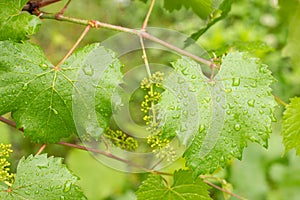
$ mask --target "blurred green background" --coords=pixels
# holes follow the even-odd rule
[[[228,17],[215,25],[204,34],[196,43],[201,46],[209,52],[213,52],[218,55],[230,49],[249,51],[268,65],[277,81],[273,85],[274,94],[287,102],[291,97],[300,95],[300,44],[299,40],[300,34],[300,3],[296,0],[237,0],[233,5]],[[298,200],[300,195],[300,158],[295,156],[295,152],[284,153],[281,135],[281,117],[284,110],[282,106],[278,106],[277,121],[274,126],[267,150],[255,144],[250,144],[244,153],[242,161],[233,160],[227,168],[220,171],[217,175],[225,179],[232,184],[234,192],[249,199],[258,200]],[[65,157],[65,161],[71,170],[81,178],[79,185],[83,188],[84,192],[90,200],[128,200],[135,199],[134,192],[147,175],[141,174],[128,174],[117,171],[102,165],[86,152],[63,147],[56,145],[48,145],[45,150],[49,155]],[[96,19],[100,21],[133,28],[140,28],[149,5],[139,1],[121,0],[89,0],[85,1],[73,0],[67,10],[65,15],[86,19]],[[72,46],[84,29],[84,26],[51,20],[44,20],[40,30],[30,41],[41,45],[45,53],[54,64],[60,61]],[[149,26],[172,29],[187,35],[191,35],[203,26],[205,22],[197,17],[191,10],[183,9],[171,13],[163,9],[163,0],[158,0],[150,19]],[[12,143],[14,150],[11,160],[14,169],[20,158],[36,152],[39,146],[31,143],[23,137],[22,133],[0,122],[0,141],[4,143]],[[80,46],[95,42],[101,42],[118,32],[109,30],[100,29],[91,30],[81,43]],[[136,56],[122,60],[125,65],[124,71],[129,70],[131,66],[136,66],[143,63],[140,52],[136,52]],[[169,55],[162,56],[156,52],[150,54],[149,58],[150,62],[167,62],[175,58]],[[49,12],[56,12],[62,8],[66,1],[64,0],[41,10]],[[223,193],[213,189],[211,191],[214,199],[223,199]],[[180,160],[166,170],[171,171],[182,166],[184,161]],[[70,138],[66,141],[76,142],[77,138]]]

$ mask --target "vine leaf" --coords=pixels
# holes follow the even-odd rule
[[[268,139],[271,132],[271,123],[276,120],[273,113],[276,103],[271,93],[270,85],[274,80],[266,65],[260,64],[258,59],[250,58],[246,53],[238,52],[233,52],[223,57],[221,68],[217,75],[211,80],[204,75],[199,65],[190,59],[184,58],[173,63],[174,70],[166,79],[164,85],[166,89],[159,104],[164,114],[161,117],[163,132],[170,135],[176,134],[180,140],[187,148],[184,154],[188,165],[193,171],[195,176],[202,174],[211,173],[219,167],[224,167],[228,161],[234,157],[241,159],[243,150],[247,145],[248,141],[256,142],[266,147],[268,146]],[[167,119],[176,120],[172,122]]]
[[[193,199],[209,200],[211,199],[208,192],[209,187],[200,179],[194,179],[191,172],[182,170],[174,172],[173,182],[172,186],[167,186],[163,180],[162,176],[154,175],[150,175],[148,179],[143,182],[136,193],[138,200],[195,200]]]
[[[187,9],[191,8],[195,14],[197,14],[200,18],[205,19],[209,16],[213,9],[213,4],[212,0],[187,0],[189,1],[183,0],[164,0],[164,8],[169,11],[171,12],[175,10],[179,10],[183,7],[186,7]],[[145,2],[144,3],[148,1],[146,0],[139,0],[141,1]]]
[[[296,150],[296,155],[300,155],[300,105],[300,98],[298,97],[294,97],[293,99],[292,97],[290,104],[287,106],[283,116],[283,142],[285,146],[286,150],[286,152],[293,148],[297,149]]]
[[[62,162],[62,158],[58,158],[52,157],[47,158],[47,154],[41,154],[43,155],[30,156],[25,159],[24,157],[21,159],[17,167],[17,172],[15,177],[15,181],[12,186],[8,188],[3,185],[0,185],[0,195],[1,199],[11,200],[20,199],[38,199],[42,200],[55,199],[70,199],[68,200],[86,199],[84,195],[80,189],[76,184],[78,178],[72,174]]]
[[[107,112],[101,112],[102,107],[111,111],[110,96],[114,89],[121,82],[121,65],[111,52],[98,44],[87,46],[71,55],[64,63],[59,70],[55,70],[53,66],[46,58],[40,48],[29,43],[20,44],[9,41],[1,41],[0,46],[0,93],[1,97],[0,106],[0,116],[11,111],[13,118],[16,122],[18,128],[23,127],[25,136],[29,137],[33,142],[48,143],[54,143],[58,141],[62,138],[67,137],[76,132],[73,116],[74,112],[73,106],[77,103],[72,101],[74,95],[81,104],[77,111],[80,109],[84,116],[85,122],[87,115],[87,109],[96,110],[99,123],[93,126],[99,126],[105,130],[108,125],[111,113]],[[92,109],[82,102],[88,97],[94,97],[97,101]],[[106,84],[100,85],[103,82],[102,77],[106,80]],[[93,88],[84,87],[88,85]]]
[[[200,37],[202,35],[211,27],[216,23],[221,20],[227,17],[227,16],[231,9],[231,6],[234,0],[224,0],[220,5],[218,9],[215,10],[204,27],[203,27],[199,30],[191,35],[189,39],[186,40],[186,44],[184,45],[188,46],[198,40]]]
[[[29,0],[2,0],[0,4],[0,40],[7,40],[9,39],[14,41],[18,41],[28,39],[27,37],[37,32],[39,27],[41,23],[41,20],[37,17],[26,12],[22,12],[22,9],[24,6],[28,1]]]

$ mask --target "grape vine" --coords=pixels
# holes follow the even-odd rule
[[[140,181],[135,195],[137,199],[174,200],[217,199],[211,191],[216,190],[222,193],[225,199],[233,197],[240,199],[247,199],[233,192],[234,187],[217,173],[235,159],[242,159],[245,147],[254,142],[268,149],[273,123],[277,122],[276,115],[278,104],[284,106],[282,138],[287,152],[293,148],[299,156],[300,146],[299,113],[300,101],[298,97],[291,98],[291,103],[286,103],[273,93],[271,86],[275,80],[268,66],[250,53],[229,49],[213,52],[214,60],[192,53],[189,49],[205,32],[228,16],[236,1],[194,0],[189,1],[179,0],[163,0],[163,7],[170,12],[184,8],[188,9],[201,19],[205,21],[200,29],[185,40],[183,46],[170,43],[148,31],[148,24],[159,1],[151,0],[140,30],[107,23],[96,20],[88,20],[64,15],[70,4],[77,2],[66,1],[62,9],[54,13],[43,11],[44,8],[61,0],[4,0],[0,5],[0,116],[0,121],[21,131],[30,142],[41,145],[36,153],[20,159],[14,173],[9,160],[14,148],[14,142],[7,144],[0,142],[0,199],[87,199],[84,189],[81,189],[79,179],[63,162],[63,158],[50,156],[43,152],[49,147],[56,145],[91,152],[93,156],[106,164],[112,161],[110,167],[118,169],[119,164],[124,171],[150,173],[146,180]],[[124,78],[131,70],[125,71],[122,56],[100,43],[95,43],[79,48],[80,43],[84,40],[91,29],[107,29],[129,34],[128,38],[139,38],[139,52],[142,56],[144,75],[135,77],[138,84],[135,88],[137,95],[130,96],[128,80]],[[30,40],[39,30],[45,19],[86,26],[74,44],[57,64],[53,64],[43,52],[42,47]],[[157,70],[151,62],[149,43],[159,45],[163,50],[172,52],[178,59],[167,64],[167,69]],[[140,103],[134,112],[124,116],[134,118],[135,127],[126,122],[123,124],[113,117],[121,110],[126,111],[126,100]],[[179,159],[185,160],[175,169],[164,168]]]

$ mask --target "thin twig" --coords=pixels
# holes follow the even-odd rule
[[[209,185],[219,190],[232,196],[238,198],[236,199],[245,200],[247,199],[243,197],[231,192],[232,191],[227,190],[216,185],[211,182],[204,179],[203,178],[203,182],[204,182]]]
[[[59,68],[68,58],[74,51],[85,36],[87,34],[91,27],[91,25],[88,25],[80,36],[76,42],[73,46],[65,56],[54,68],[55,70],[59,70]]]
[[[125,163],[129,165],[140,169],[146,171],[144,172],[149,172],[155,174],[166,175],[170,175],[170,173],[162,172],[154,170],[149,169],[139,165],[130,161],[119,157],[114,155],[111,153],[110,152],[97,149],[93,148],[89,148],[84,146],[79,145],[65,142],[58,142],[57,144],[70,147],[79,149],[95,153],[100,154],[118,161]]]
[[[40,148],[36,154],[37,155],[41,154],[44,149],[45,149],[47,145],[45,144],[43,144]]]
[[[148,24],[149,19],[153,9],[155,2],[155,0],[152,0],[148,11],[142,26],[142,30],[145,31]]]
[[[15,128],[16,128],[16,123],[12,121],[1,116],[0,117],[0,121],[4,122],[6,124]]]
[[[118,26],[102,22],[95,20],[86,20],[60,15],[51,14],[43,13],[40,17],[44,19],[54,19],[56,20],[69,22],[84,25],[89,25],[94,24],[93,28],[100,28],[100,27],[113,30],[129,33],[136,35],[141,36],[144,38],[148,39],[161,45],[175,51],[176,52],[180,54],[191,58],[199,62],[207,65],[211,67],[213,66],[217,68],[219,67],[213,62],[213,61],[202,58],[182,49],[179,48],[156,37],[144,31]]]
[[[118,157],[107,151],[103,151],[98,149],[90,148],[83,146],[75,144],[64,142],[60,141],[62,142],[58,142],[57,144],[70,147],[79,149],[103,155],[110,158],[114,159],[127,164],[145,171],[145,172],[149,172],[153,174],[158,174],[163,175],[172,176],[172,174],[165,172],[158,171],[146,168],[139,165],[128,160]],[[0,116],[0,121],[1,121],[13,127],[16,127],[16,124],[12,121]],[[43,144],[37,154],[41,151],[46,147],[46,144]],[[20,130],[23,131],[25,130]]]
[[[147,56],[144,43],[143,39],[140,35],[140,43],[142,48],[143,60],[145,64],[146,70],[149,77],[150,79],[152,75],[151,76],[151,72]]]
[[[61,10],[59,13],[60,14],[62,14],[62,16],[68,7],[71,1],[72,0],[68,0],[68,1],[65,5]]]
[[[276,101],[280,104],[286,107],[287,106],[289,105],[278,97],[279,96],[273,95]]]

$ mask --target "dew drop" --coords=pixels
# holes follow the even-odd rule
[[[175,110],[175,107],[174,106],[170,106],[169,105],[168,110]]]
[[[56,115],[58,114],[58,111],[57,110],[52,108],[53,113]]]
[[[60,200],[65,200],[65,197],[64,196],[60,196]]]
[[[64,191],[65,193],[69,191],[70,191],[71,187],[72,187],[72,183],[69,181],[67,181],[64,185],[63,193]]]
[[[183,75],[188,75],[187,69],[189,69],[187,67],[181,70],[181,71]]]
[[[234,129],[237,131],[239,131],[241,128],[240,124],[235,124]]]
[[[88,65],[84,65],[86,66],[83,66],[83,70],[84,74],[89,75],[87,76],[92,76],[94,74],[94,70],[92,66]]]
[[[257,88],[257,82],[255,80],[249,85],[253,88]]]
[[[250,107],[254,107],[255,101],[256,100],[251,99],[253,100],[248,100],[247,103]]]
[[[208,104],[210,102],[211,98],[209,97],[205,97],[204,99]]]
[[[226,110],[226,114],[229,115],[231,114],[231,111],[230,110]]]
[[[176,115],[171,117],[174,119],[179,119],[180,117],[180,115]]]
[[[28,83],[25,83],[22,88],[22,90],[27,90],[28,88]]]
[[[224,156],[221,156],[220,158],[220,162],[224,162],[225,160]]]
[[[264,114],[264,111],[263,110],[259,110],[260,115],[261,114]]]
[[[240,78],[232,78],[232,86],[239,86],[240,84]]]
[[[272,122],[277,122],[277,120],[275,116],[274,115],[273,113],[270,117]]]
[[[203,132],[205,129],[205,127],[202,123],[199,128],[199,133]]]
[[[228,88],[226,89],[225,90],[226,93],[231,93],[232,91],[232,89],[230,88]]]
[[[25,194],[30,195],[30,191],[26,190],[25,189]]]
[[[39,194],[39,190],[37,190],[33,193],[38,194]]]
[[[46,70],[48,67],[46,64],[42,63],[38,65],[43,69],[41,70]]]
[[[191,77],[192,79],[196,79],[196,75],[192,75]]]

